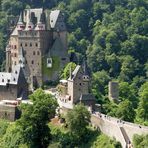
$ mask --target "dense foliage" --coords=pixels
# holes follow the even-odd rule
[[[122,118],[130,121],[134,121],[143,124],[147,124],[148,122],[147,116],[148,112],[146,106],[143,102],[147,101],[147,95],[146,90],[141,92],[140,91],[143,84],[144,86],[148,78],[148,49],[147,51],[148,43],[148,0],[99,0],[49,0],[40,1],[36,0],[26,0],[25,2],[22,0],[1,0],[0,7],[0,18],[1,16],[0,25],[0,63],[1,67],[4,67],[4,50],[9,34],[7,30],[8,18],[11,16],[16,16],[25,8],[29,8],[43,7],[47,9],[55,8],[59,8],[65,13],[65,17],[69,34],[68,37],[68,44],[69,52],[71,56],[71,60],[79,64],[81,64],[85,58],[92,74],[92,93],[97,97],[98,102],[102,104],[105,113],[119,117],[120,115],[124,115],[125,109],[120,110],[119,106],[124,106],[124,102],[130,101],[128,104],[132,106],[136,112],[135,119],[127,118]],[[107,85],[110,80],[115,80],[120,82],[120,99],[123,103],[118,105],[108,102],[106,98],[107,96]]]
[[[106,147],[117,148],[121,148],[121,144],[113,139],[111,139],[103,134],[102,134],[96,130],[91,127],[89,127],[90,118],[90,114],[86,107],[84,105],[80,104],[78,105],[76,105],[73,110],[70,110],[65,116],[66,122],[62,128],[59,124],[58,126],[54,125],[56,123],[50,123],[49,126],[51,130],[52,138],[52,143],[50,143],[49,148],[51,147],[68,148],[74,147],[83,148],[92,148],[101,147],[108,148]]]
[[[148,147],[148,141],[147,138],[148,140],[148,135],[140,135],[142,136],[138,135],[134,135],[133,141],[134,147],[135,148],[137,148]]]
[[[1,140],[1,144],[0,146],[4,148],[17,148],[22,146],[23,147],[22,145],[25,145],[27,147],[46,148],[51,140],[50,128],[49,128],[47,124],[50,120],[50,119],[54,117],[55,113],[55,110],[57,106],[57,104],[55,100],[51,95],[45,94],[43,90],[39,89],[38,88],[30,97],[31,101],[32,99],[33,104],[23,104],[21,107],[22,113],[21,118],[14,123],[9,126],[5,133],[5,127],[6,125],[1,128],[0,127],[0,132],[3,132],[4,135]]]
[[[85,106],[80,104],[78,105],[76,105],[73,110],[69,111],[66,116],[66,122],[70,131],[70,132],[72,135],[77,141],[78,142],[84,141],[85,138],[86,140],[86,136],[88,132],[88,130],[87,126],[88,126],[90,121],[90,117],[91,117],[89,112]]]

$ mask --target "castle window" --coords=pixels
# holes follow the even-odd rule
[[[53,22],[53,20],[50,21]]]
[[[81,83],[78,84],[81,86]]]
[[[27,46],[27,43],[25,43],[25,46]]]
[[[30,43],[30,47],[32,47],[32,43]]]
[[[52,67],[52,58],[47,58],[47,67],[50,68]]]
[[[4,82],[4,79],[2,79],[2,82]]]
[[[14,57],[17,57],[17,55],[18,54],[14,53]]]
[[[33,59],[31,63],[34,64],[34,63]]]
[[[18,46],[14,45],[14,49],[18,48],[16,47]]]
[[[33,55],[35,55],[35,51],[33,51]]]
[[[16,80],[14,77],[13,81],[17,81]]]
[[[15,74],[17,74],[17,71],[15,71]]]
[[[38,47],[38,43],[36,43],[35,46]]]
[[[21,48],[22,47],[22,43],[20,43]]]
[[[14,65],[16,65],[16,61],[15,60]]]
[[[40,52],[38,50],[37,54],[40,55]]]

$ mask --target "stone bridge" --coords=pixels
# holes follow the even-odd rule
[[[128,122],[122,121],[116,118],[110,117],[106,115],[102,114],[98,112],[94,112],[91,116],[91,122],[93,126],[98,128],[102,131],[101,132],[109,136],[110,137],[114,138],[121,143],[121,144],[123,148],[127,148],[130,140],[131,143],[132,141],[134,133],[135,134],[141,135],[144,134],[148,134],[148,127]]]

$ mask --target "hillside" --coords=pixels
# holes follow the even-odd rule
[[[148,106],[147,102],[148,94],[148,49],[147,51],[148,43],[148,4],[147,0],[100,0],[98,3],[98,0],[59,0],[47,1],[49,0],[40,1],[36,0],[32,1],[28,0],[24,2],[23,0],[1,0],[0,7],[0,18],[1,16],[0,25],[0,66],[3,71],[4,68],[5,52],[4,52],[7,41],[9,37],[8,28],[8,18],[14,16],[18,16],[21,11],[25,8],[34,8],[43,7],[46,9],[59,9],[63,11],[65,15],[65,19],[67,24],[67,28],[69,32],[68,39],[69,54],[71,55],[71,61],[81,64],[86,60],[92,77],[92,90],[91,90],[96,97],[98,102],[102,105],[104,113],[129,121],[148,125]],[[120,92],[119,92],[121,103],[117,104],[108,101],[107,96],[108,92],[107,87],[109,80],[114,80],[119,82],[119,86]]]

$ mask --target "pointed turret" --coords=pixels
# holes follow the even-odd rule
[[[32,17],[31,16],[30,11],[28,11],[28,17],[25,30],[33,30],[34,29],[34,25],[32,21]]]
[[[18,54],[19,62],[19,63],[22,68],[25,67],[25,59],[24,50],[22,46],[19,51],[19,56]]]
[[[20,13],[19,19],[17,25],[17,30],[21,30],[20,31],[24,29],[25,27],[25,25],[24,25],[22,17],[22,13]]]
[[[41,13],[40,18],[38,20],[37,25],[35,29],[36,30],[45,30],[45,21],[44,23],[42,16],[43,18],[43,13]]]
[[[89,77],[87,65],[85,60],[84,62],[83,67],[84,74],[83,75],[83,81],[89,81]]]

